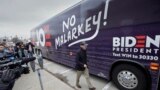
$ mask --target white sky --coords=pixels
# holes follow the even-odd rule
[[[0,0],[0,37],[7,36],[13,36],[18,35],[19,37],[28,38],[30,33],[30,30],[35,27],[41,23],[45,21],[49,18],[57,14],[67,8],[77,3],[82,0]]]

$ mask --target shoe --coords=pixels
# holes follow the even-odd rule
[[[96,90],[96,88],[94,86],[93,88],[89,88],[89,90]]]
[[[79,88],[81,88],[81,86],[79,85],[75,85]]]

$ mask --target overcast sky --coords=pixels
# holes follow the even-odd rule
[[[67,8],[77,3],[82,0],[0,0],[0,37],[5,36],[13,36],[17,35],[21,37],[22,35],[24,38],[28,38],[30,33],[30,30],[35,27],[41,23],[45,21],[49,18],[57,14]]]

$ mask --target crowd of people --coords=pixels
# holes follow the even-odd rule
[[[34,51],[34,46],[31,42],[30,39],[27,44],[22,43],[24,42],[18,42],[14,44],[16,45],[9,45],[6,43],[0,43],[0,75],[0,90],[12,90],[12,89],[14,85],[15,79],[20,76],[23,73],[29,73],[29,70],[27,62],[26,64],[27,68],[26,66],[25,68],[20,66],[20,67],[12,69],[1,69],[1,65],[3,61],[8,62],[13,62],[17,60],[17,59],[26,58],[26,57],[28,58],[33,57]],[[77,73],[76,81],[76,85],[78,88],[82,88],[81,87],[79,83],[80,82],[80,78],[83,74],[85,76],[89,89],[90,90],[96,90],[96,89],[92,84],[89,78],[89,71],[87,63],[88,62],[87,57],[87,52],[86,54],[87,46],[88,44],[85,42],[81,42],[80,45],[80,49],[77,53],[76,58],[76,66],[75,66]],[[31,65],[32,70],[34,71],[34,70]],[[16,78],[12,78],[15,77],[17,77]],[[17,73],[18,70],[18,75]],[[16,70],[16,74],[15,72]],[[7,84],[6,82],[7,80]]]
[[[7,58],[7,57],[11,59],[9,60],[15,60],[13,59],[18,58],[27,57],[28,54],[32,55],[34,52],[33,47],[35,46],[31,43],[30,39],[27,44],[25,44],[22,42],[18,42],[13,45],[8,45],[7,42],[4,42],[0,43],[0,58]]]
[[[30,42],[32,41],[28,41],[27,45],[22,42],[18,42],[13,45],[6,44],[8,43],[6,42],[0,42],[0,90],[12,90],[12,89],[14,85],[15,80],[21,76],[21,74],[28,74],[29,72],[29,68],[27,62],[25,66],[19,65],[15,66],[14,64],[17,60],[23,60],[23,58],[29,58],[33,57],[34,49],[33,50],[34,45]],[[13,65],[11,66],[13,67],[8,66],[11,64],[13,64]],[[14,65],[14,69],[13,66]],[[14,63],[13,63],[12,62],[14,62]]]

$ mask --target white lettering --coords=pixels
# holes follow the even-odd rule
[[[39,30],[39,43],[42,45],[40,46],[45,46],[45,34],[42,28]]]
[[[136,39],[133,37],[126,37],[126,41],[125,39],[126,43],[125,41],[125,47],[131,47],[135,46],[136,42]]]
[[[92,17],[88,17],[90,18],[86,19],[86,24],[85,31],[86,33],[90,31],[91,31],[91,24],[88,22],[91,21]]]
[[[113,46],[115,47],[119,47],[120,45],[120,38],[116,37],[113,37]]]
[[[84,34],[83,30],[82,32],[83,24],[79,25],[78,26],[78,36],[81,36],[79,35]]]
[[[70,26],[74,26],[76,22],[76,16],[74,15],[72,15],[70,21]]]
[[[160,47],[160,35],[158,35],[154,38],[156,39],[154,40],[148,36],[147,37],[146,43],[146,47],[151,47],[151,43],[152,44],[158,48]]]
[[[75,35],[76,33],[76,28],[73,28],[72,31],[72,40],[75,39],[79,38]]]
[[[59,37],[55,39],[55,47],[57,50],[57,46],[60,46],[60,38]]]
[[[67,30],[68,28],[69,30],[69,24],[70,18],[68,18],[67,20],[67,24],[64,20],[63,23],[63,33],[66,27]]]

